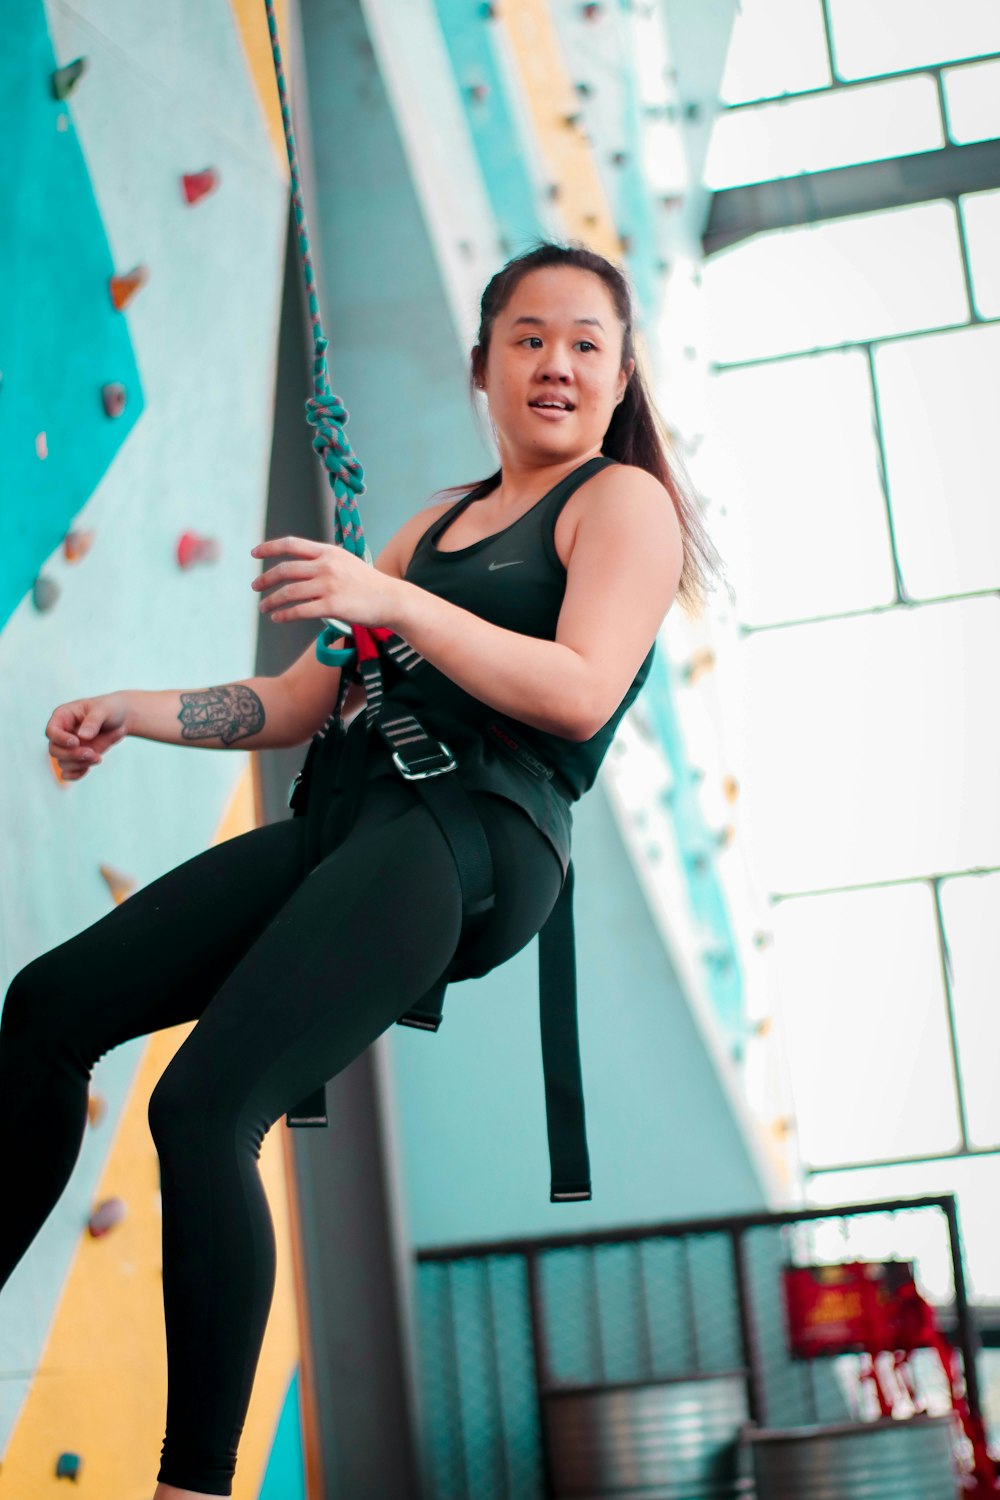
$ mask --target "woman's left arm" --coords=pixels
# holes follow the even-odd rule
[[[253,582],[258,590],[282,583],[260,608],[278,620],[330,616],[393,629],[460,688],[501,713],[546,732],[577,741],[589,739],[615,712],[653,641],[676,592],[683,559],[682,535],[671,499],[656,479],[641,469],[618,464],[591,479],[567,566],[567,582],[554,642],[504,629],[406,580],[396,541],[403,539],[411,523],[388,544],[372,570],[341,548],[291,537],[258,545],[252,555],[269,558],[287,552],[301,561],[280,564]]]
[[[504,629],[403,580],[390,623],[424,658],[471,695],[523,723],[572,740],[588,740],[613,715],[649,649],[674,598],[683,560],[682,536],[674,507],[664,488],[644,470],[621,466],[594,478],[579,521],[568,564],[566,588],[554,642]]]

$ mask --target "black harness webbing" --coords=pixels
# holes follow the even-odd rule
[[[589,1200],[591,1193],[578,1029],[573,911],[573,868],[571,862],[555,906],[539,934],[539,1006],[552,1202]],[[451,849],[457,867],[462,894],[464,939],[494,904],[493,869],[488,843],[475,805],[456,774],[456,763],[447,747],[429,735],[412,713],[400,714],[387,703],[380,706],[372,724],[388,745],[400,774],[409,781],[437,821]],[[332,752],[316,760],[322,736],[314,736],[301,772],[293,784],[290,801],[295,816],[307,815],[306,843],[309,869],[319,860],[320,831],[328,809],[335,809],[335,842],[345,837],[354,821],[365,765],[366,733],[346,733],[338,718],[327,732],[338,737]],[[441,1024],[448,977],[448,973],[398,1020],[398,1024],[436,1032]],[[289,1127],[328,1125],[324,1087],[318,1088],[285,1116]]]

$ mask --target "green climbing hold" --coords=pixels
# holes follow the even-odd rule
[[[53,96],[56,100],[63,101],[69,96],[87,69],[87,61],[85,57],[80,57],[65,66],[54,71],[51,77],[51,83]]]
[[[53,607],[58,599],[60,592],[58,582],[41,574],[34,582],[32,593],[33,602],[36,609],[40,612],[45,612]]]

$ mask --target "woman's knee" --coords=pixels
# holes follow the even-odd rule
[[[190,1144],[193,1133],[200,1128],[200,1119],[205,1102],[199,1091],[186,1087],[169,1065],[153,1089],[148,1104],[147,1115],[150,1131],[157,1150],[161,1155],[175,1146]]]
[[[147,1118],[153,1141],[161,1158],[168,1154],[174,1159],[200,1160],[207,1150],[214,1152],[217,1147],[226,1148],[243,1135],[240,1105],[222,1085],[222,1081],[193,1076],[193,1070],[185,1067],[182,1055],[178,1054],[164,1072],[152,1091],[147,1108]]]
[[[0,1015],[0,1035],[9,1043],[31,1040],[36,1046],[46,1039],[55,1038],[60,1028],[55,1024],[58,997],[43,960],[39,958],[31,962],[15,975],[8,988]]]

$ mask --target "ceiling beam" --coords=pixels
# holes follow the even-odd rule
[[[702,244],[706,256],[765,231],[930,201],[1000,187],[1000,140],[964,145],[950,145],[931,151],[725,189],[714,193]]]

